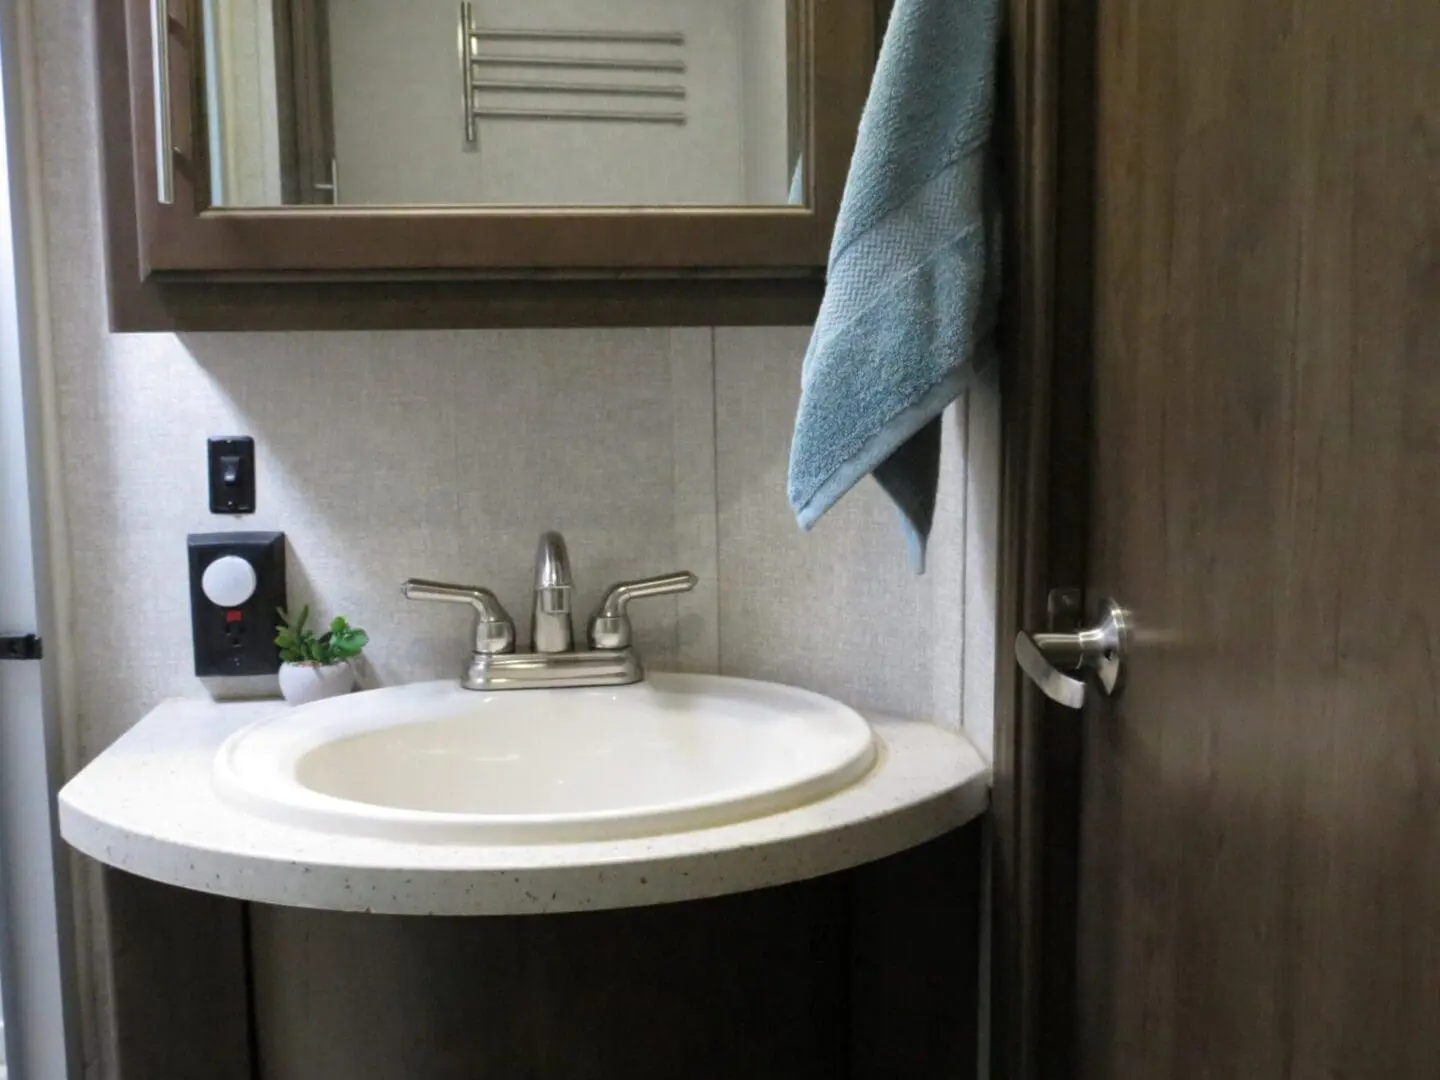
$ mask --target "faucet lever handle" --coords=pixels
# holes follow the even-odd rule
[[[628,604],[635,600],[687,592],[693,589],[699,581],[696,575],[687,571],[632,581],[618,583],[609,589],[592,619],[589,628],[590,645],[597,650],[617,650],[626,648],[631,644],[632,628],[628,613]]]
[[[495,595],[489,590],[479,586],[449,584],[412,578],[402,584],[402,594],[406,599],[417,601],[466,604],[474,608],[477,614],[474,652],[478,654],[505,654],[514,651],[515,633],[513,621]]]

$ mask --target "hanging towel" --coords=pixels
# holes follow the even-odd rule
[[[788,493],[801,527],[808,529],[865,475],[872,473],[899,508],[915,572],[922,573],[939,478],[941,413],[992,360],[999,293],[999,218],[989,145],[995,96],[995,61],[1001,15],[999,0],[897,0],[864,114],[832,244],[827,289],[802,372],[802,393],[791,455]]]

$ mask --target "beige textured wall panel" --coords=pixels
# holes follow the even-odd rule
[[[959,730],[968,719],[964,712],[965,653],[963,596],[965,587],[965,535],[970,523],[966,500],[967,472],[965,446],[969,428],[971,401],[967,394],[948,409],[943,420],[941,468],[936,518],[927,554],[927,576],[932,605],[929,649],[932,719],[951,730]]]
[[[966,437],[961,455],[965,462],[965,524],[957,554],[965,564],[964,587],[961,597],[962,624],[959,630],[959,645],[963,650],[962,710],[965,732],[985,757],[993,759],[994,729],[994,687],[998,648],[995,620],[1000,507],[1001,414],[997,371],[993,372],[968,395],[968,419]]]
[[[929,579],[912,574],[897,516],[881,491],[868,479],[841,501],[808,535],[798,530],[786,496],[788,456],[800,386],[800,369],[809,334],[807,330],[722,329],[717,332],[716,369],[720,579],[721,668],[727,673],[784,681],[833,695],[851,703],[907,716],[932,715],[932,591]]]
[[[191,673],[185,534],[225,528],[282,528],[288,535],[291,604],[312,602],[325,617],[342,611],[370,630],[369,679],[386,684],[457,675],[468,653],[470,614],[462,609],[410,604],[400,597],[399,582],[411,574],[486,585],[497,591],[525,631],[534,551],[541,530],[559,527],[570,541],[580,611],[589,611],[609,582],[677,566],[669,337],[664,331],[327,335],[222,335],[112,339],[108,355],[75,358],[64,367],[67,489],[80,616],[76,624],[84,753],[94,754],[164,696],[204,692]],[[247,433],[257,438],[259,513],[244,519],[215,518],[207,512],[204,436]],[[652,661],[662,666],[675,655],[674,601],[636,606],[638,638]],[[74,410],[84,402],[99,406],[84,420]]]

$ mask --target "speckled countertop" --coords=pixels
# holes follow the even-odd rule
[[[263,820],[223,804],[211,788],[211,768],[216,749],[233,731],[286,708],[281,702],[225,703],[186,700],[163,703],[111,746],[60,792],[61,835],[75,848],[105,864],[164,883],[252,901],[302,907],[397,914],[466,915],[534,914],[637,906],[703,898],[792,882],[845,869],[921,844],[978,817],[989,804],[989,766],[967,740],[928,723],[867,716],[884,746],[880,762],[865,779],[838,794],[798,809],[726,826],[661,836],[592,843],[506,846],[420,844],[323,833]]]

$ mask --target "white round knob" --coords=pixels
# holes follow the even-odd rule
[[[223,608],[232,609],[240,607],[254,595],[258,579],[253,567],[246,559],[236,556],[224,556],[210,564],[205,570],[202,577],[202,591],[211,602]]]

